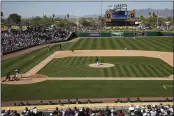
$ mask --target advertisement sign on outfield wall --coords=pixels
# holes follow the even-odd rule
[[[144,32],[138,32],[137,31],[136,36],[146,36],[148,35]]]
[[[89,33],[89,35],[87,36],[92,37],[100,37],[100,33]]]
[[[112,36],[123,36],[123,32],[112,32]]]

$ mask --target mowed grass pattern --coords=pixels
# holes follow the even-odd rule
[[[139,57],[66,57],[68,58],[63,58],[53,59],[51,62],[38,72],[39,74],[43,74],[48,76],[51,77],[167,77],[173,74],[173,68],[162,60],[157,58]],[[106,68],[94,68],[87,66],[90,64],[95,63],[95,62],[97,58],[99,58],[101,62],[115,64],[115,66],[114,67]]]
[[[49,52],[48,51],[48,47],[47,47],[37,50],[34,51],[23,55],[12,58],[1,62],[1,76],[5,76],[8,72],[11,72],[11,74],[15,74],[15,70],[16,68],[20,68],[21,73],[25,73],[26,72],[36,65],[42,61],[50,55],[56,51],[60,50],[59,49],[59,45],[55,45],[50,47]],[[67,45],[62,46],[64,47]]]
[[[62,99],[73,98],[111,98],[130,97],[172,97],[173,95],[173,88],[169,88],[165,89],[164,90],[163,85],[172,85],[174,81],[140,81],[142,80],[136,81],[118,81],[120,80],[114,81],[84,81],[69,81],[65,80],[67,81],[46,81],[38,83],[27,85],[6,85],[2,84],[1,86],[2,94],[2,101],[12,101],[33,100],[44,100],[59,99],[64,98]]]
[[[65,50],[69,50],[73,49],[75,50],[79,50],[98,49],[96,50],[103,49],[116,49],[121,50],[127,48],[129,50],[143,50],[160,51],[164,51],[173,52],[173,46],[174,46],[173,42],[173,37],[145,37],[139,38],[137,37],[136,39],[130,38],[83,38],[78,41],[74,43],[70,43],[63,49]]]

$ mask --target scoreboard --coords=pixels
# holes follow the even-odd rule
[[[124,20],[135,19],[135,11],[134,10],[130,11],[118,11],[108,10],[105,14],[105,18],[109,23],[109,21],[120,20]]]
[[[112,11],[112,14],[111,19],[114,19],[112,20],[116,19],[120,19],[127,20],[128,18],[128,11]]]
[[[114,9],[110,9],[106,10],[105,15],[105,22],[108,23],[117,25],[119,23],[121,25],[131,25],[135,23],[135,10],[132,10],[128,11],[127,9],[127,5],[125,4],[119,4],[121,5],[117,5],[113,6],[115,7]]]

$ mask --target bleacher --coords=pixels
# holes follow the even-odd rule
[[[119,111],[122,110],[125,115],[130,116],[145,116],[143,115],[137,115],[136,113],[138,112],[144,114],[142,113],[147,113],[153,110],[154,108],[157,112],[159,110],[161,114],[161,116],[165,116],[168,111],[171,114],[167,116],[173,116],[174,114],[172,109],[173,107],[173,102],[162,102],[164,103],[156,102],[144,102],[140,103],[104,103],[86,104],[73,104],[55,105],[48,105],[30,106],[18,106],[6,107],[2,107],[2,110],[8,111],[9,109],[15,111],[19,112],[19,113],[24,115],[25,111],[26,108],[30,110],[30,112],[34,112],[36,110],[38,114],[38,116],[43,115],[47,116],[49,115],[53,115],[55,109],[58,108],[60,112],[65,112],[70,109],[74,111],[74,108],[78,109],[78,113],[75,115],[73,116],[79,116],[80,112],[83,112],[84,108],[86,110],[87,108],[90,109],[91,113],[90,115],[83,115],[86,116],[97,116],[97,114],[101,112],[101,113],[105,114],[107,108],[108,109],[110,110],[112,115],[105,115],[108,116],[118,116],[113,114],[118,114]],[[64,115],[59,115],[60,116],[66,116]],[[57,115],[55,115],[55,116],[59,116]]]

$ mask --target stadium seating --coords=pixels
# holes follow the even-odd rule
[[[1,46],[2,54],[5,54],[10,53],[24,49],[38,45],[49,43],[65,41],[70,37],[71,33],[71,32],[65,29],[31,29],[27,29],[29,30],[21,31],[14,30],[8,31],[2,31],[1,34]]]
[[[94,108],[86,107],[76,107],[76,106],[73,108],[68,107],[63,108],[55,107],[55,111],[54,109],[48,110],[46,106],[45,109],[43,109],[41,110],[34,106],[33,108],[27,108],[29,107],[24,108],[22,112],[18,113],[17,112],[16,110],[11,110],[9,107],[6,111],[4,110],[1,111],[1,116],[17,116],[21,114],[21,115],[30,116],[30,115],[33,116],[37,115],[38,116],[53,116],[51,115],[58,116],[172,116],[174,115],[174,111],[173,110],[174,106],[170,105],[165,105],[161,104],[157,105],[153,104],[154,105],[131,105],[128,107],[107,107],[109,106],[103,107],[92,107]]]

